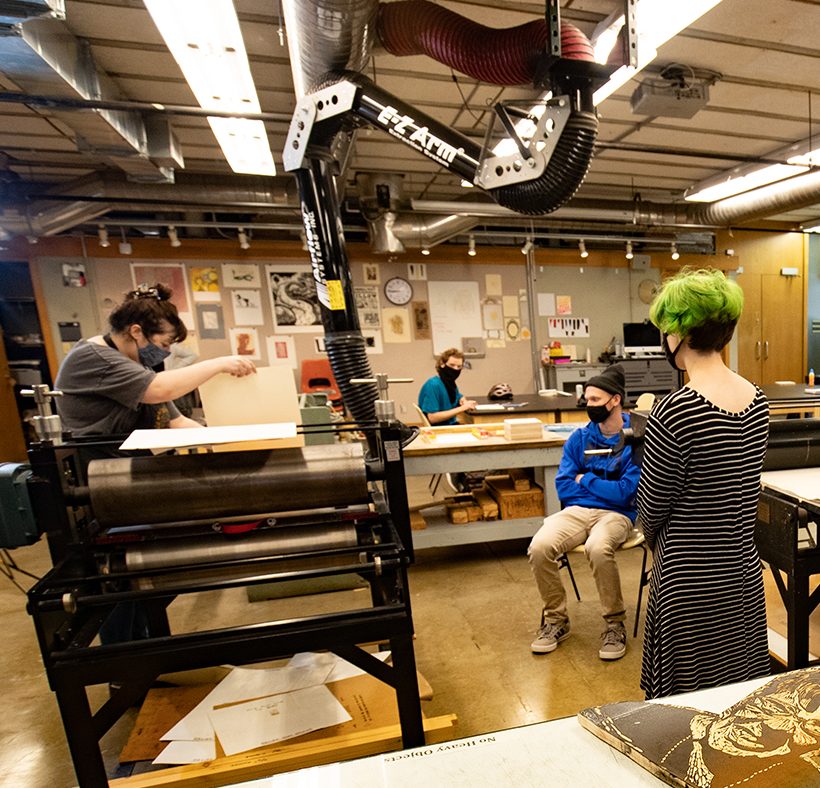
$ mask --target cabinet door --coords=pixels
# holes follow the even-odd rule
[[[790,380],[801,383],[804,379],[803,360],[804,323],[803,316],[803,277],[789,277],[765,274],[761,278],[761,337],[763,344],[762,385],[772,384],[777,380]]]
[[[0,330],[0,462],[25,462],[27,457],[21,422],[20,423],[15,394],[15,381],[10,372],[8,361],[3,340],[2,330]]]
[[[738,373],[749,380],[758,385],[763,385],[763,345],[761,335],[762,325],[761,278],[759,274],[746,273],[738,275],[737,282],[742,287],[744,294],[744,308],[737,326]]]

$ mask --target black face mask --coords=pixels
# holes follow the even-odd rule
[[[455,369],[451,367],[445,366],[439,368],[439,375],[444,382],[448,382],[453,383],[459,376],[461,372],[461,369]]]
[[[669,347],[668,340],[668,334],[663,335],[662,343],[667,362],[677,371],[681,371],[676,362],[676,356],[683,343],[682,339],[673,352]]]
[[[606,405],[612,398],[607,401],[608,402],[601,405],[588,405],[586,408],[586,412],[590,421],[596,424],[603,423],[608,417],[612,411],[607,408]]]

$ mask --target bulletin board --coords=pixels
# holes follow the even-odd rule
[[[438,355],[446,349],[453,347],[461,349],[463,337],[483,337],[482,316],[478,282],[428,281],[427,286],[434,354]]]

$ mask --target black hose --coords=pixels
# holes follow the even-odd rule
[[[490,194],[496,202],[519,213],[529,215],[544,215],[556,210],[573,196],[583,181],[589,168],[598,129],[598,120],[593,112],[573,110],[562,133],[543,174],[536,180],[490,190]]]
[[[342,394],[343,402],[356,422],[362,423],[375,421],[375,401],[378,397],[378,388],[371,384],[351,384],[349,380],[357,378],[371,378],[372,374],[366,351],[366,342],[360,331],[352,330],[345,332],[326,333],[325,345],[333,372]]]

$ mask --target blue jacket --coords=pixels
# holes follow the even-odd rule
[[[445,385],[438,375],[427,380],[423,385],[420,391],[418,402],[420,409],[426,414],[434,413],[449,410],[458,406],[462,395],[456,387],[456,397],[455,402],[451,401],[447,392]],[[440,422],[440,424],[458,424],[457,419],[453,417],[445,422]]]
[[[563,506],[573,505],[612,510],[625,515],[634,521],[637,515],[636,495],[641,469],[633,462],[631,446],[624,446],[613,455],[583,455],[586,449],[614,447],[619,443],[620,435],[607,437],[602,434],[598,425],[590,422],[583,427],[576,429],[567,440],[556,476],[556,489]],[[629,414],[623,414],[624,428],[631,424]],[[578,483],[574,478],[579,474],[584,474]]]

